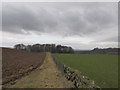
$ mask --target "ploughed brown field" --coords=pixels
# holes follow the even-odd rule
[[[28,52],[26,51],[16,50],[7,48],[2,48],[2,81],[3,79],[2,84],[7,84],[5,83],[11,82],[19,78],[29,72],[33,70],[42,65],[43,62],[45,58],[45,53]]]

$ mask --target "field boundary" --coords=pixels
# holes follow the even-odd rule
[[[52,55],[54,61],[57,67],[61,72],[63,76],[64,76],[69,80],[73,82],[76,88],[91,88],[100,89],[100,87],[96,85],[94,81],[89,79],[88,77],[83,75],[77,70],[71,68],[62,63],[63,62],[58,61],[56,57]]]

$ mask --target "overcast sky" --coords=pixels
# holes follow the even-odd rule
[[[2,3],[2,36],[3,34],[2,41],[2,46],[12,47],[16,44],[18,43],[22,43],[26,45],[40,43],[40,44],[47,43],[52,43],[64,45],[71,46],[75,49],[92,49],[96,47],[102,48],[113,47],[118,47],[118,3],[108,2],[101,2],[97,3],[93,2],[84,2],[86,3],[80,2],[75,2],[77,3],[70,2],[64,3],[66,2],[56,2],[58,3],[51,2],[41,3],[43,2],[35,3],[24,3],[26,2],[20,3],[21,2],[17,3]]]

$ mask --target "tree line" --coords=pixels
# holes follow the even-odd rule
[[[14,47],[15,49],[20,50],[30,51],[35,52],[46,52],[59,53],[73,53],[74,51],[72,47],[65,46],[52,44],[41,44],[27,45],[27,46],[23,44],[16,44]]]

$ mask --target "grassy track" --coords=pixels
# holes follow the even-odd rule
[[[62,77],[61,73],[60,73],[55,64],[52,58],[50,53],[47,53],[46,57],[43,64],[42,65],[42,66],[33,71],[28,75],[24,77],[23,76],[20,80],[19,78],[14,85],[9,85],[11,84],[4,85],[5,88],[69,88],[73,87],[73,85],[72,87],[73,83],[68,81]]]
[[[118,56],[116,55],[108,55],[92,54],[56,54],[54,55],[58,58],[57,59],[64,63],[68,66],[73,67],[71,68],[77,69],[85,75],[89,77],[91,79],[95,80],[96,84],[103,88],[113,88],[118,87]]]

